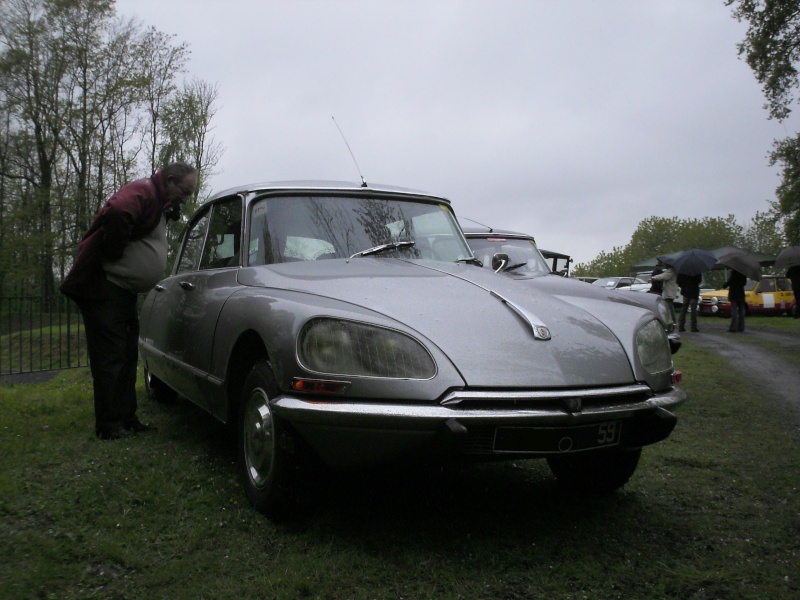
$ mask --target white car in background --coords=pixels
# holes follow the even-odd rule
[[[592,282],[592,285],[603,287],[605,289],[609,289],[646,292],[650,290],[651,284],[637,277],[603,277]]]

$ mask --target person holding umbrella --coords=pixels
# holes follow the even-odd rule
[[[790,279],[791,285],[795,300],[792,317],[795,318],[800,318],[800,307],[798,307],[798,300],[800,300],[800,246],[790,246],[782,250],[778,256],[775,263],[775,268],[778,270],[786,269],[786,277]]]
[[[699,290],[702,279],[702,274],[690,275],[679,274],[677,279],[683,298],[683,302],[678,321],[679,331],[685,331],[687,311],[691,311],[690,323],[692,332],[699,332],[697,315],[697,311],[699,298]]]
[[[664,285],[662,296],[667,302],[670,307],[673,318],[673,327],[676,323],[674,307],[674,300],[679,292],[677,281],[677,275],[684,275],[692,276],[699,275],[711,269],[717,263],[717,258],[710,252],[699,249],[692,249],[677,253],[658,256],[657,259],[667,265],[668,269],[660,275],[654,276],[650,280],[663,281]],[[696,323],[694,323],[693,329],[696,329]]]
[[[732,269],[730,277],[722,287],[729,290],[728,298],[731,304],[731,321],[728,332],[744,332],[744,322],[746,306],[745,297],[745,286],[747,279],[745,275],[736,269]]]
[[[745,250],[737,248],[730,248],[719,255],[718,265],[727,267],[732,270],[729,278],[724,287],[729,287],[729,299],[731,303],[731,314],[732,318],[729,332],[744,332],[744,320],[746,309],[746,304],[744,287],[748,279],[759,281],[762,277],[762,271],[758,260]]]
[[[800,264],[794,265],[788,268],[785,275],[790,279],[792,289],[795,299],[795,303],[793,309],[793,318],[797,319],[800,318],[800,309],[798,306],[798,299],[800,299]]]

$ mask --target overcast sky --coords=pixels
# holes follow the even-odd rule
[[[627,244],[640,221],[651,216],[690,218],[735,216],[742,225],[766,207],[779,181],[779,170],[766,162],[773,140],[795,134],[791,121],[783,124],[768,120],[763,95],[750,69],[735,50],[746,31],[721,0],[403,0],[117,0],[118,15],[134,16],[189,45],[188,75],[219,86],[220,97],[213,135],[226,149],[210,186],[217,191],[243,183],[293,179],[359,180],[359,173],[335,124],[343,131],[366,181],[415,188],[449,198],[464,225],[467,218],[489,225],[533,234],[541,248],[572,254],[577,264]]]

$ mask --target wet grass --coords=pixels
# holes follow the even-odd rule
[[[679,410],[679,424],[670,439],[646,450],[636,475],[622,491],[601,499],[567,496],[558,489],[543,461],[526,461],[440,470],[411,468],[325,476],[311,488],[316,498],[309,516],[293,525],[277,525],[250,509],[236,481],[233,452],[224,428],[186,402],[168,406],[141,401],[140,416],[159,430],[122,441],[100,442],[94,439],[90,380],[86,369],[66,370],[48,384],[0,386],[0,598],[110,598],[511,599],[796,598],[800,592],[800,471],[798,413],[790,408],[771,405],[752,384],[729,371],[721,358],[686,341],[675,359],[691,399]]]

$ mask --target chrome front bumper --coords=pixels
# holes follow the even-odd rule
[[[271,405],[275,415],[289,422],[326,462],[335,465],[348,466],[378,463],[433,444],[461,454],[477,454],[469,450],[472,438],[481,437],[479,454],[497,457],[486,437],[492,438],[498,427],[539,428],[557,428],[566,431],[594,423],[621,421],[626,434],[620,441],[621,447],[639,447],[660,441],[668,436],[677,421],[670,411],[686,401],[686,393],[676,388],[655,395],[646,385],[631,385],[616,388],[534,391],[455,391],[436,404],[404,404],[328,399],[317,396],[312,398],[285,395],[277,397]]]

